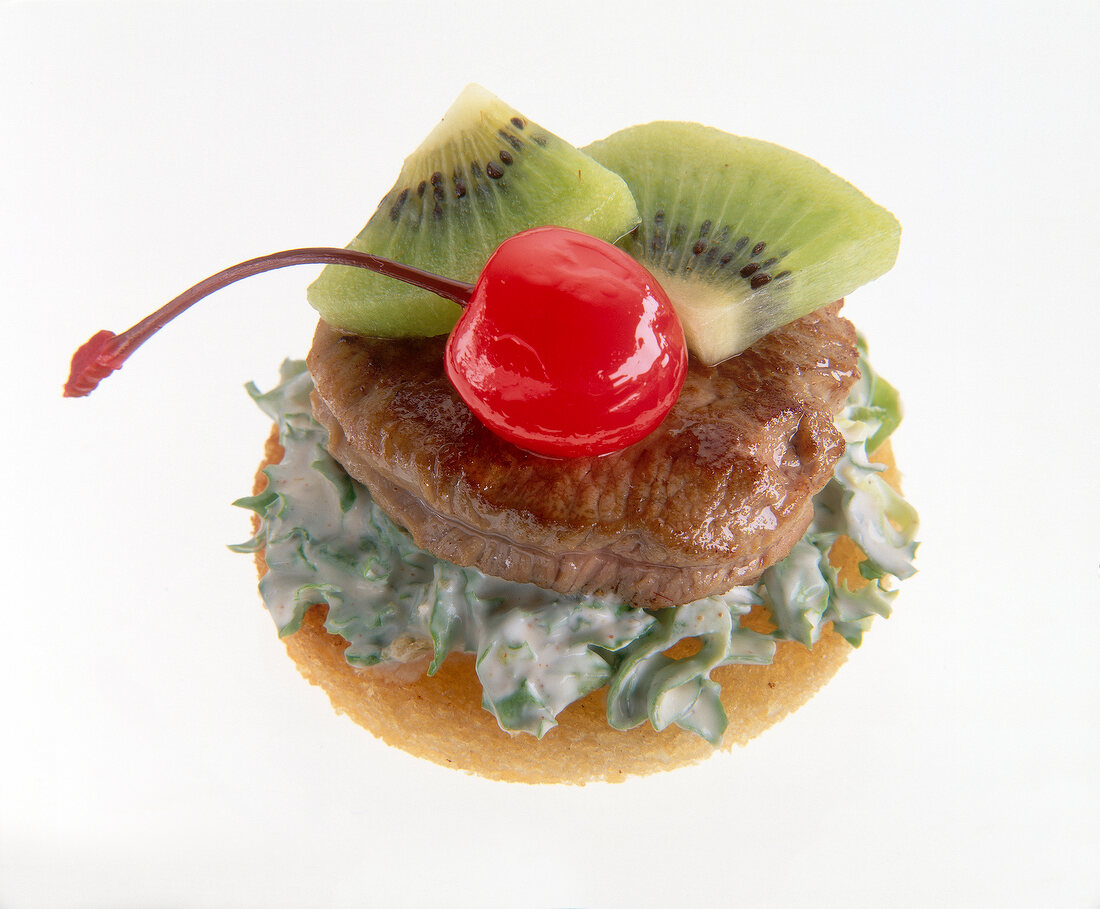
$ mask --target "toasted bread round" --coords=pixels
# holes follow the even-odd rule
[[[497,780],[528,783],[561,783],[612,782],[698,762],[721,750],[744,744],[807,702],[838,670],[853,648],[829,625],[812,649],[793,642],[780,642],[773,662],[768,666],[733,665],[716,668],[710,676],[721,685],[721,698],[730,723],[718,749],[696,735],[672,726],[658,734],[648,723],[625,732],[608,726],[604,688],[567,707],[543,739],[501,731],[494,717],[482,707],[482,692],[471,654],[451,654],[433,676],[425,675],[426,661],[409,671],[392,671],[382,667],[355,669],[343,659],[347,641],[324,630],[326,607],[316,606],[308,612],[299,630],[283,640],[302,676],[325,691],[334,708],[390,745],[438,764]],[[854,544],[842,539],[830,555],[845,581],[855,588],[862,583],[857,566],[863,555]],[[257,493],[267,482],[262,468],[283,458],[275,432],[265,446],[265,459],[256,478]],[[887,479],[896,486],[898,474],[887,442],[874,458],[888,465]],[[760,631],[769,628],[767,612],[758,608],[743,623]],[[267,571],[262,550],[256,557],[260,577]]]

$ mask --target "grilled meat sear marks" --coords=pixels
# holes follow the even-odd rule
[[[367,485],[378,502],[422,547],[443,558],[509,580],[533,583],[565,593],[613,593],[636,605],[656,607],[685,603],[750,582],[788,553],[812,519],[812,497],[826,484],[845,445],[832,420],[858,375],[854,327],[839,315],[839,301],[770,334],[744,353],[712,369],[692,361],[680,399],[662,425],[649,437],[623,451],[598,458],[551,460],[521,451],[484,429],[453,390],[443,371],[444,338],[381,340],[343,334],[320,322],[308,363],[316,385],[314,413],[330,432],[329,448],[352,476]]]

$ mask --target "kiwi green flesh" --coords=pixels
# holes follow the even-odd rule
[[[656,122],[626,129],[583,149],[595,159],[623,177],[635,197],[642,219],[640,226],[619,244],[649,268],[668,293],[682,321],[690,350],[701,360],[712,365],[737,354],[769,332],[847,294],[891,269],[897,255],[901,228],[893,215],[814,160],[772,143],[736,136],[694,123]]]
[[[622,179],[479,86],[469,85],[418,149],[407,158],[396,182],[349,248],[384,256],[459,281],[474,283],[488,258],[502,241],[526,229],[550,224],[580,230],[614,243],[634,228],[639,220],[636,203]],[[432,336],[450,331],[460,314],[460,307],[429,292],[359,269],[328,265],[308,290],[306,297],[328,324],[350,332],[379,337]]]

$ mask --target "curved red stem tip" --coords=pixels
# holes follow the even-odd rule
[[[96,333],[72,357],[69,377],[62,392],[65,397],[80,397],[89,395],[107,375],[120,368],[133,351],[166,324],[199,300],[232,283],[260,273],[294,265],[311,264],[338,265],[361,268],[417,286],[464,306],[468,303],[473,289],[470,284],[446,278],[378,256],[353,250],[321,247],[312,247],[282,251],[242,262],[207,278],[182,293],[167,304],[118,336],[107,329]]]
[[[125,360],[125,356],[119,356],[117,349],[117,336],[109,330],[101,330],[94,335],[74,353],[71,361],[70,374],[63,391],[64,397],[80,397],[85,396],[95,389],[101,380],[120,367]]]

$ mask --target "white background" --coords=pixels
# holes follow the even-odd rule
[[[543,3],[480,1],[474,4],[169,5],[8,3],[0,7],[0,257],[7,396],[3,455],[4,599],[0,649],[0,907],[412,906],[495,907],[801,906],[1100,907],[1100,743],[1097,306],[1099,13],[1096,3]],[[305,355],[315,316],[302,299],[313,268],[261,276],[204,302],[143,349],[89,400],[60,399],[71,351],[100,327],[120,331],[208,272],[257,254],[302,245],[343,245],[364,222],[410,152],[468,81],[478,81],[576,145],[650,118],[691,119],[785,144],[819,159],[897,213],[906,230],[897,268],[851,298],[847,312],[868,335],[877,367],[903,391],[909,415],[894,444],[923,522],[919,573],[838,678],[805,709],[747,748],[692,768],[614,786],[527,788],[463,777],[386,748],[333,712],[296,674],[255,595],[251,561],[225,549],[248,535],[248,516],[227,503],[248,491],[268,425],[240,388],[247,379],[270,385],[282,357]]]

